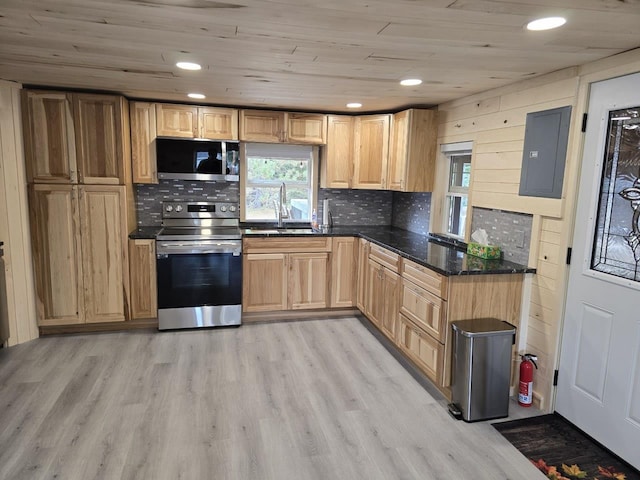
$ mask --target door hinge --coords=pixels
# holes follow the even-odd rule
[[[567,248],[566,260],[566,264],[570,266],[572,253],[572,248],[570,247]]]
[[[588,114],[584,112],[583,116],[581,130],[581,132],[586,132],[586,128],[587,124]]]
[[[558,380],[559,370],[554,370],[553,385],[553,386],[557,386],[558,384]]]

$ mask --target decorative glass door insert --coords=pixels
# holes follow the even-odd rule
[[[600,188],[595,236],[590,269],[635,281],[640,281],[640,107],[610,111],[604,156],[602,178]]]

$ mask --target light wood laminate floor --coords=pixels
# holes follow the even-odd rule
[[[541,479],[546,478],[487,422],[469,424],[451,419],[439,399],[428,393],[356,318],[245,325],[239,328],[170,332],[149,331],[46,337],[0,352],[0,479],[271,479],[278,480],[339,479],[492,479]]]

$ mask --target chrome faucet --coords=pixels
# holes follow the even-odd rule
[[[289,218],[289,211],[286,205],[286,186],[283,181],[279,189],[279,194],[278,203],[274,202],[276,210],[278,225],[279,229],[283,227],[283,219]]]

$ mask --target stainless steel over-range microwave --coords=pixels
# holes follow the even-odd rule
[[[214,141],[167,138],[157,138],[156,143],[158,178],[164,179],[239,181],[239,143],[228,141]]]

